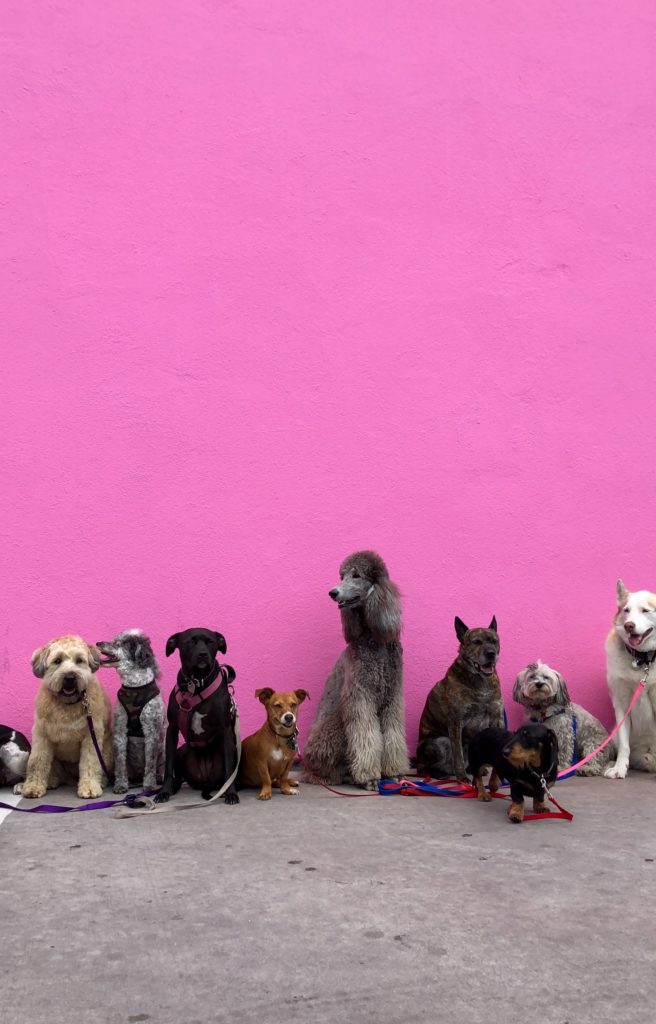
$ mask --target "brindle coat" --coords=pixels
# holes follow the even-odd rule
[[[460,780],[467,780],[465,769],[465,749],[472,737],[485,728],[503,725],[504,711],[499,682],[495,667],[499,652],[499,641],[495,616],[487,628],[469,628],[456,616],[455,629],[460,645],[458,656],[448,670],[446,676],[433,687],[426,700],[420,722],[417,756],[417,768],[420,773],[435,777],[455,775]]]

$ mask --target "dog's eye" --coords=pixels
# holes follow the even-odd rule
[[[646,614],[648,614],[649,610],[645,608],[642,608],[641,611],[641,613]]]
[[[80,665],[84,664],[84,658],[81,656],[77,656],[75,659],[75,664]]]
[[[53,665],[57,665],[61,664],[62,660],[62,656],[58,656],[53,659],[52,663]]]
[[[356,571],[353,571],[352,576],[352,578],[357,579],[361,578],[360,574]]]
[[[627,607],[623,609],[624,614],[629,612],[629,608]]]
[[[480,645],[482,644],[482,640],[479,638],[473,641],[475,645]]]

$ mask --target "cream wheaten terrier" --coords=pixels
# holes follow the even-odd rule
[[[50,789],[77,778],[77,793],[80,798],[88,799],[100,796],[103,790],[104,776],[89,732],[82,698],[85,691],[98,743],[107,765],[111,769],[112,749],[110,701],[94,674],[101,661],[99,650],[78,636],[64,636],[53,640],[34,652],[32,659],[33,673],[43,681],[36,697],[31,751],[25,781],[15,786],[15,791],[29,798],[41,798]]]

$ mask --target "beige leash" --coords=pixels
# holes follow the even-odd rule
[[[182,811],[209,806],[220,799],[234,782],[238,773],[241,756],[241,741],[238,709],[235,705],[235,713],[234,732],[237,749],[237,764],[231,775],[218,792],[208,800],[204,800],[181,804],[177,803],[156,804],[153,798],[145,796],[139,797],[139,801],[143,806],[130,808],[122,805],[115,811],[114,818],[128,818],[146,815],[150,816],[154,814]]]

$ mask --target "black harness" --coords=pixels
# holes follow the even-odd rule
[[[140,718],[143,708],[154,698],[160,694],[160,689],[157,682],[153,681],[140,687],[122,687],[118,690],[117,697],[125,711],[128,719],[127,730],[128,737],[140,738],[144,736]]]

